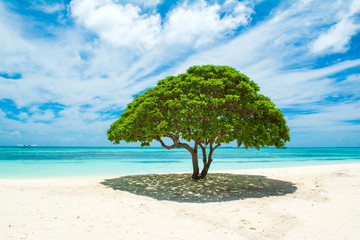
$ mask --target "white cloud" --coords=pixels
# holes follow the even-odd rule
[[[137,49],[147,49],[153,46],[158,41],[157,36],[161,30],[161,18],[159,14],[150,15],[146,14],[141,14],[141,9],[138,7],[131,4],[124,5],[105,0],[77,0],[71,2],[71,11],[72,15],[78,22],[97,34],[106,41],[116,46],[134,47]]]
[[[300,115],[302,114],[297,115],[289,120],[288,119],[288,124],[292,126],[293,131],[310,132],[316,131],[320,131],[324,132],[329,131],[348,130],[353,131],[360,131],[360,126],[352,124],[350,121],[356,120],[360,119],[360,102],[355,102],[351,103],[341,103],[328,106],[322,106],[318,113],[308,114]]]
[[[347,96],[346,99],[350,100],[355,99],[359,99],[360,97],[360,74],[352,74],[354,75],[349,75],[346,79],[340,82],[336,82],[337,89],[338,90],[334,92],[334,96]]]
[[[34,5],[34,8],[44,12],[48,14],[52,14],[63,10],[65,9],[65,5],[64,4],[56,3],[52,4],[48,4],[44,3],[46,4],[40,4]]]
[[[279,73],[274,76],[268,76],[262,81],[263,93],[275,101],[279,107],[284,108],[291,107],[294,105],[310,103],[320,101],[337,91],[344,91],[339,83],[334,83],[335,79],[330,79],[327,77],[351,68],[360,66],[360,60],[355,60],[353,61],[347,61],[335,64],[328,67],[313,70],[309,69],[305,69],[283,73]]]
[[[25,120],[29,118],[29,117],[28,113],[24,112],[20,112],[16,117],[20,120]]]
[[[31,51],[31,45],[25,40],[21,37],[21,29],[20,24],[17,24],[22,21],[17,15],[11,14],[6,11],[4,6],[2,2],[0,2],[0,47],[0,66],[1,71],[6,70],[9,72],[16,72],[16,67],[22,64],[25,64],[27,53]]]
[[[122,0],[118,1],[119,3],[126,4],[130,4],[146,7],[153,7],[158,5],[164,1],[165,0]]]
[[[347,51],[349,42],[352,36],[354,36],[358,32],[360,28],[360,24],[354,24],[350,19],[344,19],[339,22],[331,27],[329,31],[319,36],[314,42],[311,48],[311,51],[316,54],[320,54],[324,53],[328,54],[335,53],[342,53]]]
[[[0,121],[3,117],[4,119],[6,115],[6,113],[0,109]]]
[[[130,3],[125,5],[106,0],[93,0],[89,1],[81,0],[75,0],[71,2],[71,9],[72,15],[80,24],[94,32],[103,40],[116,46],[120,46],[134,48],[138,50],[147,50],[153,47],[160,47],[164,44],[169,45],[178,45],[189,44],[192,46],[199,47],[212,42],[216,39],[224,38],[227,34],[231,34],[233,30],[242,25],[246,25],[249,21],[252,9],[242,2],[227,1],[224,7],[216,3],[211,5],[202,0],[190,4],[186,2],[178,6],[168,13],[166,18],[162,20],[159,13],[142,13],[141,8]],[[226,16],[221,17],[222,13]]]
[[[348,51],[348,45],[352,37],[359,32],[360,28],[360,22],[359,24],[355,17],[360,11],[360,4],[358,0],[353,0],[352,2],[346,10],[341,10],[336,14],[338,21],[330,27],[327,31],[323,33],[315,40],[313,42],[311,46],[310,51],[315,54],[321,54],[342,53]],[[342,2],[338,2],[337,4],[341,5]],[[334,6],[337,8],[340,6]]]
[[[31,120],[34,121],[52,121],[54,119],[55,115],[53,111],[49,109],[44,111],[42,111],[38,109],[33,109],[30,111],[34,112],[32,116],[31,115]]]
[[[176,8],[170,12],[164,25],[165,37],[166,40],[171,43],[184,44],[193,44],[197,47],[213,42],[215,39],[222,38],[227,35],[232,33],[233,30],[242,25],[247,25],[249,21],[252,9],[243,3],[238,2],[234,3],[227,1],[224,7],[218,4],[210,5],[204,1],[200,1],[190,5],[186,4]],[[221,18],[220,15],[223,12],[225,16]]]
[[[60,118],[52,118],[52,113],[47,111],[43,112],[43,115],[38,109],[33,109],[35,112],[35,119],[29,119],[24,122],[6,118],[0,109],[0,131],[3,135],[4,138],[2,143],[8,145],[15,145],[20,142],[13,142],[5,136],[10,136],[11,132],[19,131],[21,135],[26,141],[25,143],[35,144],[44,146],[51,145],[62,145],[73,144],[83,146],[89,144],[89,139],[95,136],[100,136],[100,138],[94,145],[103,145],[107,143],[106,136],[106,131],[109,126],[115,119],[111,117],[104,121],[90,121],[83,119],[81,113],[75,109],[65,109],[66,113],[64,112]],[[52,124],[44,123],[52,119]],[[60,137],[63,141],[59,142]]]

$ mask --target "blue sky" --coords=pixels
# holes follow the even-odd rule
[[[163,0],[56,0],[14,1],[0,0],[0,145],[34,144],[49,146],[113,146],[106,138],[106,131],[134,96],[155,85],[157,81],[169,75],[176,75],[185,71],[189,66],[206,64],[229,65],[246,74],[261,87],[261,93],[269,96],[284,113],[291,131],[291,140],[288,147],[360,147],[360,0],[331,1],[311,0],[293,0],[289,1],[257,0],[240,1],[230,0],[167,1]]]

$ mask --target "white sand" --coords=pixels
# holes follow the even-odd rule
[[[215,203],[181,203],[155,200],[150,198],[113,190],[100,184],[103,178],[39,179],[0,179],[0,239],[32,239],[36,240],[49,239],[103,240],[122,239],[269,239],[360,239],[360,164],[252,170],[231,171],[231,173],[264,175],[270,178],[294,182],[299,189],[294,193],[283,196]]]

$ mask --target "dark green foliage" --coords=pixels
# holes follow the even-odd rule
[[[286,194],[295,192],[297,188],[293,183],[266,178],[265,176],[247,175],[220,174],[209,174],[206,180],[195,181],[191,181],[191,175],[187,174],[171,174],[126,176],[114,179],[109,179],[102,183],[103,184],[117,190],[125,191],[136,194],[151,197],[158,200],[167,200],[181,202],[212,202],[229,201],[250,198],[258,198],[272,196],[281,196]]]
[[[290,141],[289,130],[281,110],[277,109],[270,99],[259,93],[260,88],[246,76],[233,68],[225,66],[204,65],[206,66],[194,66],[189,68],[186,73],[175,76],[171,76],[159,81],[157,86],[136,97],[127,107],[119,119],[113,123],[107,133],[109,140],[118,143],[123,140],[127,142],[140,142],[142,146],[149,146],[153,140],[157,140],[167,149],[184,147],[192,154],[194,178],[198,176],[197,150],[200,145],[202,151],[204,167],[203,172],[199,177],[205,177],[212,160],[213,151],[222,143],[229,143],[236,140],[238,146],[253,147],[273,146],[280,148],[284,146],[286,141]],[[172,140],[173,145],[166,145],[163,139],[167,137]],[[187,142],[194,141],[193,149]],[[209,154],[205,153],[209,146]]]

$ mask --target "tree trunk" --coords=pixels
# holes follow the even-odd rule
[[[206,176],[208,172],[209,166],[209,164],[205,164],[202,170],[200,175],[200,179],[204,179]]]
[[[211,158],[209,159],[208,160],[206,164],[205,163],[200,175],[200,179],[204,179],[206,176],[210,167],[211,163],[212,163],[212,159]]]
[[[210,145],[210,149],[209,154],[207,158],[207,161],[205,156],[204,158],[204,166],[200,175],[200,179],[204,179],[205,178],[207,174],[211,164],[213,160],[212,157],[212,155],[214,151],[218,146],[218,144],[214,149],[212,146],[212,142]],[[203,150],[203,155],[205,152],[205,150]]]
[[[155,137],[156,140],[159,141],[164,148],[169,149],[184,147],[186,149],[190,152],[192,156],[193,172],[192,178],[196,180],[200,178],[199,173],[198,159],[197,152],[199,142],[195,142],[195,145],[193,150],[187,143],[181,143],[179,140],[179,131],[176,136],[172,134],[168,134],[167,138],[168,137],[171,138],[173,142],[173,145],[169,146],[164,143],[160,137]]]
[[[199,178],[199,171],[198,160],[197,151],[194,151],[192,154],[191,152],[192,156],[193,172],[192,179],[198,180]]]

